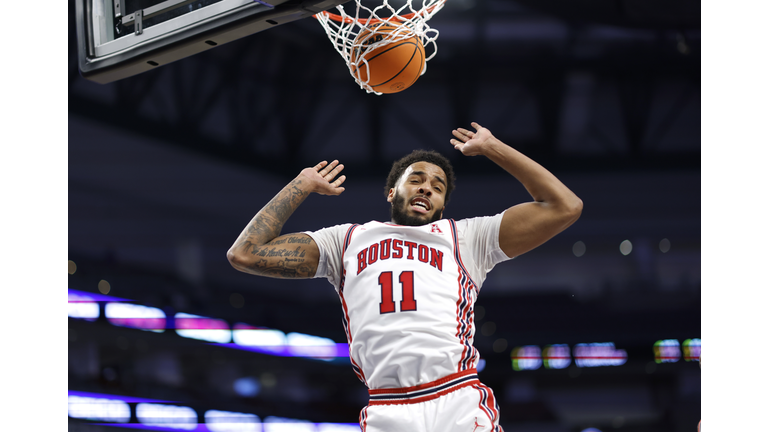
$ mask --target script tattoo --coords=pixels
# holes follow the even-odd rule
[[[258,261],[252,266],[256,273],[263,276],[278,278],[308,278],[313,276],[316,271],[316,267],[304,262],[306,260],[293,258],[286,258],[285,260],[279,261],[264,259]]]
[[[290,244],[295,243],[304,244],[308,244],[312,241],[309,237],[289,237],[288,242]]]
[[[306,237],[290,236],[285,238],[276,239],[270,242],[269,241],[269,245],[280,245],[288,243],[289,244],[309,244],[311,240]]]
[[[281,249],[273,248],[268,250],[262,247],[256,255],[263,257],[287,257],[285,258],[294,257],[305,257],[305,252],[299,246],[294,250]]]

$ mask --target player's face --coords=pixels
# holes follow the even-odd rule
[[[416,162],[406,169],[393,189],[390,189],[387,200],[392,204],[392,222],[400,225],[419,226],[441,219],[445,201],[445,192],[447,188],[446,176],[443,170],[436,165],[426,162]]]

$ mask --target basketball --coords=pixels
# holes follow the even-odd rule
[[[369,52],[365,52],[368,46],[385,39],[390,33],[395,31],[398,27],[375,24],[363,29],[354,41],[354,47],[351,57],[352,71],[359,82],[367,82],[374,91],[387,94],[400,92],[414,84],[421,74],[425,66],[425,51],[421,40],[416,36],[377,47]],[[358,58],[362,53],[362,57],[357,65]],[[368,74],[370,68],[370,79]],[[363,60],[367,61],[367,65]]]

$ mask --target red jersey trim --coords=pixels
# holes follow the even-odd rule
[[[477,377],[477,373],[476,369],[467,369],[467,370],[446,376],[438,380],[428,383],[410,387],[390,389],[375,389],[369,390],[370,400],[368,405],[396,405],[413,404],[428,401],[453,392],[461,388],[478,384],[480,383]]]

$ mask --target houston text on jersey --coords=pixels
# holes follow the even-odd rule
[[[360,274],[369,265],[374,263],[379,260],[396,259],[405,259],[412,260],[417,259],[422,262],[428,264],[442,272],[443,252],[425,245],[414,242],[395,239],[387,239],[374,243],[360,251],[357,255],[357,274]]]

